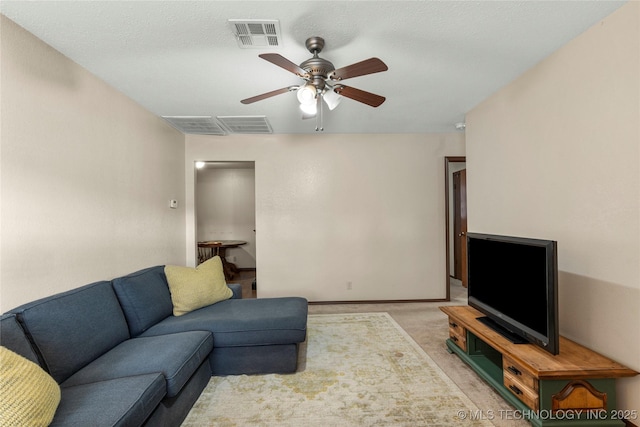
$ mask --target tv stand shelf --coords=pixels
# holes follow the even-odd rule
[[[518,416],[531,422],[535,427],[578,426],[624,427],[625,411],[616,411],[615,379],[636,376],[637,372],[565,338],[560,336],[560,353],[555,356],[532,344],[515,344],[478,320],[484,314],[469,306],[446,306],[440,308],[449,318],[449,339],[445,341],[449,351],[456,354],[515,408]]]

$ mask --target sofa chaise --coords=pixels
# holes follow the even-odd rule
[[[296,371],[299,344],[306,339],[307,299],[296,297],[242,299],[240,285],[229,284],[233,297],[177,316],[173,314],[172,297],[163,266],[156,266],[108,281],[101,281],[25,304],[2,315],[0,342],[2,346],[35,363],[59,384],[60,398],[51,426],[179,426],[213,375],[292,373]]]

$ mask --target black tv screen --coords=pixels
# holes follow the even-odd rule
[[[559,348],[557,289],[557,241],[475,233],[467,233],[468,279],[468,303],[488,317],[481,320],[500,332],[514,342],[529,342],[537,345],[553,354],[558,354]]]

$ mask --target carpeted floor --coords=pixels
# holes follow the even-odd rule
[[[447,351],[444,342],[448,335],[447,317],[437,308],[443,305],[466,305],[466,289],[461,286],[459,282],[453,281],[451,289],[451,301],[447,303],[401,303],[379,304],[335,304],[309,305],[309,314],[357,313],[380,312],[386,312],[397,322],[446,374],[469,398],[482,411],[481,415],[491,418],[491,422],[497,427],[520,427],[531,426],[528,422],[514,418],[513,408],[456,356]],[[245,272],[236,281],[243,283],[243,293],[245,298],[255,297],[255,293],[252,294],[250,284],[256,272]]]
[[[437,307],[444,305],[467,305],[466,289],[458,282],[454,281],[451,288],[451,301],[444,303],[440,302],[428,303],[354,304],[310,305],[309,312],[313,314],[332,313],[385,312],[389,314],[460,388],[482,412],[480,415],[491,420],[496,427],[522,427],[531,426],[528,422],[517,418],[518,414],[513,412],[514,408],[510,405],[462,361],[455,355],[448,352],[444,343],[448,336],[448,326],[446,317]]]
[[[270,375],[213,377],[182,427],[212,426],[321,427],[399,426],[408,427],[433,426],[451,427],[464,426],[475,427],[492,426],[487,420],[470,420],[468,414],[479,414],[479,410],[469,399],[397,323],[386,313],[355,313],[351,314],[317,314],[309,316],[307,341],[301,348],[298,373],[286,375]]]

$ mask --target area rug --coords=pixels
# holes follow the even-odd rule
[[[307,341],[301,347],[298,373],[285,375],[269,375],[213,377],[184,422],[182,427],[223,426],[313,427],[386,426],[492,426],[490,422],[466,416],[480,411],[403,329],[386,313],[360,313],[354,314],[309,315]]]

